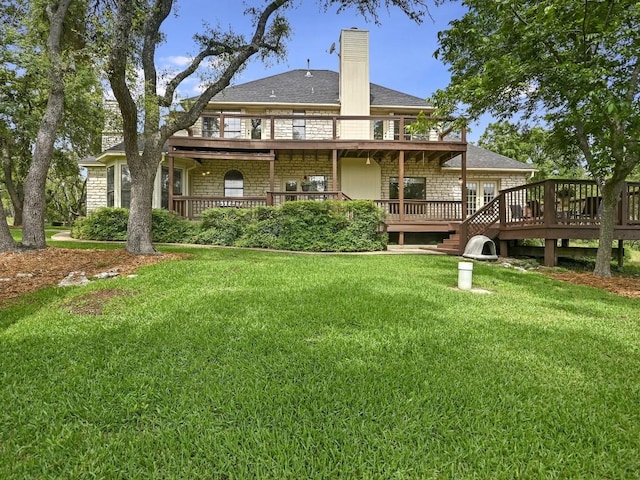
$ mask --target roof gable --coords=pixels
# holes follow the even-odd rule
[[[535,171],[535,168],[530,165],[521,162],[497,153],[469,143],[467,146],[467,169],[474,169],[510,170]],[[443,167],[448,168],[461,168],[461,157],[459,155],[444,163]]]
[[[339,73],[328,70],[312,70],[298,69],[291,71],[228,87],[212,98],[211,103],[230,103],[299,104],[340,105],[339,94]],[[387,106],[428,107],[424,99],[375,84],[370,83],[371,101],[371,106]]]

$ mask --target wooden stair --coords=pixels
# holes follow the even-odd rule
[[[451,233],[449,237],[445,239],[440,243],[436,245],[436,249],[441,252],[449,254],[458,255],[461,253],[460,248],[460,233]]]

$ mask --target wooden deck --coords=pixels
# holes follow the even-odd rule
[[[506,256],[512,251],[520,250],[517,241],[527,239],[543,239],[545,244],[544,249],[544,265],[555,266],[559,254],[570,253],[569,240],[599,239],[602,208],[602,192],[596,182],[583,180],[547,180],[502,191],[498,197],[461,223],[458,250],[461,254],[468,240],[475,235],[486,235],[498,241],[501,256]],[[626,182],[618,205],[613,238],[619,242],[620,262],[623,240],[640,240],[640,182]]]
[[[598,239],[599,235],[602,203],[602,192],[596,182],[579,180],[548,180],[502,191],[490,203],[463,220],[462,201],[405,200],[375,200],[376,205],[386,213],[385,228],[389,233],[398,233],[402,245],[405,233],[435,233],[447,238],[437,247],[448,253],[460,255],[469,239],[476,235],[486,235],[498,243],[500,255],[544,253],[545,265],[555,265],[559,256],[575,253],[593,254],[592,250],[584,249],[579,251],[569,245],[569,240]],[[350,199],[340,191],[309,192],[289,192],[273,191],[262,197],[202,197],[174,196],[172,204],[173,210],[186,218],[197,218],[204,209],[216,207],[230,207],[241,208],[281,204],[288,201],[301,200],[345,200]],[[617,253],[621,262],[622,242],[626,240],[640,240],[640,182],[627,182],[618,205],[613,238],[619,242]],[[544,249],[523,249],[519,242],[526,239],[544,239]]]

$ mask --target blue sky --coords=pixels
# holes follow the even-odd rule
[[[380,26],[365,20],[353,9],[337,14],[335,9],[324,12],[315,0],[298,1],[298,7],[287,12],[293,33],[287,44],[287,59],[266,66],[258,60],[253,60],[232,82],[238,84],[299,68],[306,68],[308,58],[312,69],[338,70],[338,60],[337,51],[330,55],[329,50],[332,43],[338,44],[340,29],[354,27],[369,30],[370,42],[370,78],[372,82],[416,96],[427,98],[437,89],[446,87],[449,81],[449,74],[445,66],[432,55],[437,48],[437,32],[447,29],[449,21],[463,16],[464,8],[457,2],[451,2],[439,7],[429,7],[432,18],[426,17],[421,25],[417,25],[398,10],[381,9],[379,13]],[[235,30],[249,35],[252,31],[251,19],[244,16],[245,3],[238,0],[180,0],[178,4],[177,15],[169,18],[162,27],[167,39],[158,51],[158,65],[179,68],[196,50],[192,35],[202,31],[203,21],[213,26],[231,27]],[[193,79],[186,83],[180,94],[185,96],[197,93],[198,79]],[[489,118],[473,127],[468,139],[475,140],[483,133]],[[263,5],[257,0],[249,3]]]

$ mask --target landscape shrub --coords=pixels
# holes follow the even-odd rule
[[[86,217],[77,219],[74,223],[71,232],[71,237],[79,239],[105,241],[121,241],[126,239],[128,216],[128,209],[122,208],[102,207],[93,211]]]
[[[203,244],[227,246],[233,246],[237,240],[245,231],[250,214],[250,210],[246,209],[230,208],[212,208],[202,212],[201,217],[200,231],[194,236],[194,243]]]
[[[129,211],[125,208],[118,208],[104,207],[92,211],[87,217],[76,220],[72,228],[71,234],[73,238],[102,241],[121,241],[126,240],[127,226]],[[178,243],[191,241],[196,229],[192,223],[171,212],[155,208],[152,212],[152,238],[153,242],[170,243]]]
[[[379,228],[384,217],[384,213],[369,201],[358,200],[345,202],[331,201],[301,201],[287,202],[277,207],[258,207],[250,209],[226,208],[213,208],[203,212],[201,222],[195,224],[165,210],[152,210],[152,241],[166,243],[194,243],[211,245],[267,248],[302,251],[347,252],[384,250],[388,238]],[[93,211],[88,217],[77,220],[72,229],[72,238],[91,240],[126,240],[128,209],[104,207]]]
[[[303,251],[340,251],[347,252],[383,250],[386,246],[386,235],[380,231],[380,226],[385,214],[369,201],[350,201],[346,202],[328,201],[295,201],[286,203],[278,207],[259,207],[252,209],[211,209],[203,212],[200,232],[195,237],[196,243],[233,246],[268,248]]]

